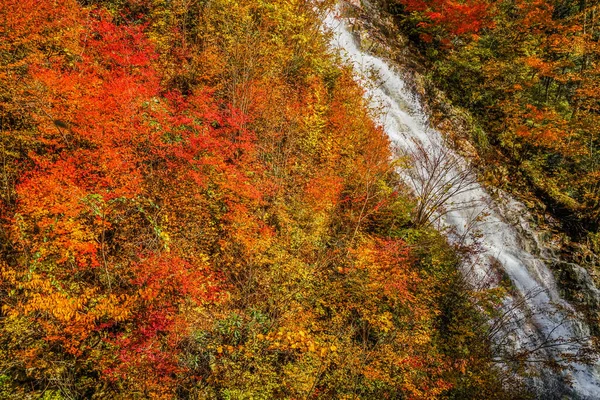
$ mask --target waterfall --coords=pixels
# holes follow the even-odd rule
[[[448,234],[448,240],[478,247],[476,256],[464,260],[463,272],[471,285],[488,287],[498,284],[498,275],[510,277],[511,294],[504,302],[505,315],[501,320],[489,322],[497,354],[506,351],[528,351],[531,357],[551,358],[567,369],[561,373],[544,370],[533,381],[544,399],[565,397],[585,399],[600,398],[600,374],[596,366],[568,360],[583,351],[588,344],[589,330],[580,319],[570,317],[577,314],[569,304],[561,298],[553,275],[539,251],[533,251],[525,246],[522,233],[507,221],[507,214],[516,209],[525,211],[525,207],[506,195],[504,201],[493,198],[468,169],[467,162],[449,147],[440,133],[429,126],[427,116],[418,98],[407,86],[401,75],[382,59],[361,50],[343,18],[330,14],[325,21],[325,26],[333,33],[331,45],[338,50],[345,61],[353,65],[358,80],[362,83],[371,106],[381,111],[380,122],[396,150],[403,154],[412,156],[411,166],[399,171],[407,183],[415,192],[421,201],[427,196],[432,205],[422,215]],[[476,240],[469,235],[475,224],[478,234]]]

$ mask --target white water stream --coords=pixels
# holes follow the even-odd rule
[[[529,358],[533,366],[536,359],[553,358],[563,365],[568,365],[570,370],[562,373],[544,370],[534,382],[542,393],[540,398],[558,398],[562,396],[585,399],[600,399],[600,374],[597,367],[568,361],[569,356],[574,356],[585,347],[588,330],[584,324],[567,316],[574,314],[572,307],[560,297],[553,275],[542,258],[527,250],[523,238],[515,227],[507,222],[506,213],[518,208],[525,210],[524,206],[513,200],[499,201],[493,199],[484,188],[475,181],[465,184],[466,161],[449,148],[440,132],[429,127],[428,119],[418,98],[407,86],[401,75],[383,60],[360,49],[354,36],[349,30],[344,19],[330,14],[324,23],[333,33],[332,44],[347,62],[353,64],[357,77],[366,89],[366,94],[373,107],[382,110],[380,123],[396,148],[402,153],[415,155],[410,172],[401,172],[409,185],[421,196],[434,193],[433,197],[449,195],[441,209],[429,217],[440,228],[448,232],[450,241],[461,241],[469,246],[476,243],[469,235],[475,220],[479,234],[476,240],[479,251],[476,257],[465,261],[464,272],[471,285],[497,285],[500,268],[511,279],[514,294],[504,302],[508,314],[500,321],[501,329],[494,329],[492,337],[501,356],[513,352],[538,350],[531,353]],[[572,382],[572,390],[565,383],[565,379]]]

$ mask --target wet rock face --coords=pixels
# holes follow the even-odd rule
[[[565,292],[565,296],[569,297],[571,301],[584,305],[593,309],[600,309],[600,290],[596,287],[593,279],[586,269],[576,264],[557,260],[552,263],[551,267],[556,271],[556,274],[563,287]]]
[[[561,296],[571,303],[576,309],[584,314],[591,330],[594,335],[600,335],[600,292],[593,277],[587,269],[577,263],[569,262],[559,258],[564,252],[564,243],[560,236],[556,234],[555,228],[556,224],[548,224],[548,220],[540,221],[535,218],[540,217],[529,212],[530,207],[526,208],[510,199],[504,192],[497,190],[495,192],[499,200],[498,205],[503,205],[502,212],[509,223],[519,231],[521,240],[520,244],[529,252],[537,256],[546,263],[556,278]]]
[[[581,310],[585,316],[592,335],[596,336],[600,335],[600,292],[588,270],[576,264],[557,260],[552,262],[551,267],[560,285],[561,295],[577,308]]]

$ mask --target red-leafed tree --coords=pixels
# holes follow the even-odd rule
[[[396,0],[404,6],[407,12],[419,14],[422,21],[417,25],[425,31],[421,34],[422,39],[429,42],[435,39],[439,40],[443,43],[448,44],[451,39],[457,36],[468,35],[476,35],[483,29],[493,25],[491,17],[491,6],[489,1],[483,0]]]

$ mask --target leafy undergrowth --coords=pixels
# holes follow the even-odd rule
[[[493,369],[484,320],[458,275],[456,258],[439,233],[412,228],[411,203],[397,181],[386,136],[373,122],[350,71],[329,54],[319,22],[328,5],[301,0],[215,0],[207,1],[125,0],[99,1],[5,0],[0,10],[0,125],[2,142],[0,328],[0,397],[9,399],[198,398],[246,399],[295,398],[516,398],[503,392],[510,377]]]

